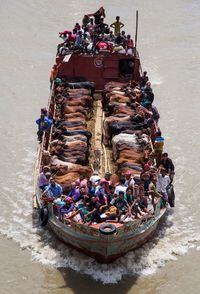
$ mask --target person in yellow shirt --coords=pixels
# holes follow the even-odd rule
[[[115,35],[117,35],[117,33],[120,33],[121,28],[125,26],[124,25],[121,21],[120,23],[120,18],[118,15],[116,18],[116,21],[109,26],[115,29],[114,30]]]

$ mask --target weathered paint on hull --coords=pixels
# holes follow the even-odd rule
[[[148,223],[141,228],[138,228],[134,230],[129,230],[128,232],[114,235],[103,235],[96,229],[92,231],[91,235],[77,231],[72,228],[68,227],[60,222],[54,218],[50,218],[49,223],[52,230],[57,236],[60,239],[65,243],[95,259],[100,262],[107,263],[111,262],[121,256],[132,250],[136,249],[148,241],[152,236],[155,232],[159,222],[165,213],[165,209],[159,216],[159,217]]]

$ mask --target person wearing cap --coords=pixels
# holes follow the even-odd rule
[[[61,186],[55,182],[56,181],[52,178],[50,178],[50,182],[48,186],[46,187],[42,196],[44,195],[48,195],[52,200],[54,200],[62,195],[63,190]]]
[[[49,185],[49,181],[51,177],[50,168],[49,166],[44,166],[43,171],[39,174],[38,179],[38,186],[43,192],[45,188]]]

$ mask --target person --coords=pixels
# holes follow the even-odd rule
[[[159,166],[161,158],[162,152],[163,154],[164,142],[164,137],[162,137],[162,134],[160,130],[159,129],[156,133],[156,135],[154,143],[154,153],[156,160],[157,167]]]
[[[118,16],[116,16],[116,21],[111,24],[110,27],[113,28],[114,28],[114,33],[116,36],[119,32],[120,35],[120,31],[123,26],[124,28],[124,24],[121,22],[120,21],[120,17]]]
[[[116,42],[115,41],[115,37],[112,30],[111,30],[109,34],[107,36],[107,41],[111,42],[112,43]]]
[[[118,197],[115,198],[111,200],[110,205],[114,205],[119,211],[119,218],[118,220],[119,222],[122,214],[126,214],[130,208],[129,204],[128,204],[127,200],[124,199],[124,194],[126,194],[122,191],[119,191],[119,193]]]
[[[75,205],[71,197],[65,197],[66,198],[64,200],[65,204],[60,206],[58,209],[58,216],[61,221],[64,217],[65,214],[67,218],[67,214],[68,214],[74,210],[75,206]]]
[[[105,19],[101,18],[99,23],[96,27],[96,30],[101,34],[109,32],[108,31],[108,24],[106,24],[102,21]]]
[[[70,191],[68,195],[69,197],[73,198],[74,202],[78,201],[78,200],[80,197],[80,192],[78,187],[75,182],[72,182],[70,187]]]
[[[88,15],[84,15],[83,19],[82,20],[82,28],[84,28],[90,23],[90,19]]]
[[[44,166],[43,171],[39,174],[38,179],[38,186],[43,192],[45,188],[49,185],[49,181],[51,177],[50,168],[49,166]]]
[[[135,182],[133,176],[132,177],[132,172],[130,171],[126,171],[125,175],[124,173],[125,179],[125,184],[123,184],[127,187],[129,187],[133,188]]]
[[[96,200],[99,204],[100,203],[101,206],[100,206],[99,210],[101,213],[105,211],[105,210],[108,206],[108,204],[106,196],[104,196],[104,194],[100,192],[100,193],[97,194]]]
[[[88,30],[92,39],[93,36],[95,27],[93,18],[90,18],[90,21],[87,25]]]
[[[50,90],[52,87],[53,83],[55,80],[58,74],[59,67],[60,67],[62,63],[57,64],[59,65],[55,64],[54,64],[51,70],[50,75]]]
[[[151,198],[152,202],[152,204],[155,210],[155,206],[158,200],[160,199],[161,195],[157,190],[156,188],[156,184],[157,180],[156,176],[153,176],[151,179],[149,186],[148,194]]]
[[[164,167],[167,171],[167,172],[169,175],[173,173],[175,168],[174,169],[174,165],[172,161],[168,156],[168,152],[167,154],[166,152],[162,154],[160,162],[160,166]]]
[[[160,193],[162,196],[164,206],[168,200],[167,190],[166,190],[168,185],[169,185],[171,181],[168,175],[167,176],[167,172],[165,168],[161,168],[159,175],[158,173],[157,183],[156,181],[156,186],[158,193]]]
[[[75,45],[75,49],[80,50],[82,49],[83,45],[83,38],[81,30],[80,32],[79,30],[77,36],[76,34]]]
[[[130,206],[131,206],[134,200],[133,193],[132,192],[132,188],[130,188],[128,187],[124,196],[125,201],[126,200],[129,205]]]
[[[127,188],[127,186],[125,186],[126,179],[125,178],[121,178],[118,185],[116,186],[115,191],[114,193],[118,195],[119,195],[119,191],[120,193],[121,191],[125,193]]]
[[[91,176],[89,180],[93,183],[94,183],[101,180],[101,178],[102,177],[98,176],[98,171],[94,171],[92,176]]]
[[[98,25],[100,23],[100,19],[103,18],[107,17],[106,16],[105,13],[105,9],[102,7],[100,7],[95,13],[89,14],[88,13],[89,18],[90,16],[94,16],[95,21],[95,25]]]
[[[44,133],[45,132],[50,129],[50,128],[52,124],[52,120],[51,120],[48,118],[42,113],[40,116],[40,118],[36,120],[36,124],[38,125],[38,132],[37,132],[39,144],[40,143],[42,142],[42,138]]]
[[[144,88],[149,79],[147,75],[147,71],[144,71],[141,77],[140,87],[143,88]]]
[[[96,197],[92,196],[90,201],[88,205],[89,211],[88,213],[84,215],[84,220],[87,220],[88,217],[91,217],[91,219],[89,223],[90,224],[94,221],[98,223],[102,222],[101,221],[100,213],[99,208],[100,210],[101,205],[98,201],[97,203]]]
[[[63,190],[61,186],[55,182],[56,181],[52,178],[50,178],[50,182],[48,186],[45,189],[42,195],[40,196],[42,197],[46,195],[48,195],[52,201],[53,200],[54,200],[62,195]]]
[[[132,38],[131,40],[131,35],[127,35],[127,37],[125,41],[126,53],[128,55],[132,55],[133,53],[134,44]]]
[[[156,106],[154,105],[149,105],[151,106],[147,109],[152,112],[152,117],[156,124],[157,126],[158,124],[158,122],[160,118],[160,115]]]
[[[108,204],[109,206],[111,201],[115,196],[114,191],[115,193],[115,187],[113,185],[109,185],[109,192],[110,193],[106,194]]]

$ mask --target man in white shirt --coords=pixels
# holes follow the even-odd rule
[[[116,186],[114,194],[120,195],[119,194],[119,192],[123,192],[126,193],[127,187],[125,185],[125,181],[127,181],[123,178],[119,181],[119,185]]]
[[[167,201],[168,201],[168,197],[167,193],[166,188],[170,183],[171,182],[169,176],[168,177],[166,169],[162,168],[158,176],[157,182],[156,185],[157,191],[162,195],[164,200]]]

